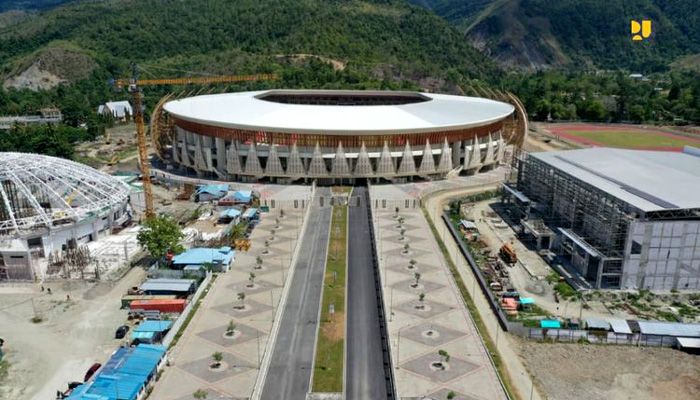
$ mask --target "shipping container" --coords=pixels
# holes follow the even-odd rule
[[[164,300],[175,299],[177,295],[127,295],[122,297],[121,302],[121,308],[129,308],[132,301],[139,300]]]
[[[146,310],[157,310],[163,313],[182,313],[186,305],[186,299],[154,299],[152,300],[135,300],[131,302],[130,307],[133,310],[137,309]]]

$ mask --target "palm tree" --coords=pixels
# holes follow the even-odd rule
[[[221,362],[223,359],[223,354],[220,352],[216,352],[212,354],[213,364],[210,366],[213,368],[218,368],[221,366]]]

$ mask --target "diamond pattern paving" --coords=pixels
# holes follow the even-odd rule
[[[466,335],[466,333],[445,327],[444,326],[432,323],[425,323],[406,329],[402,330],[402,337],[421,343],[428,346],[440,346]]]
[[[213,308],[218,311],[237,318],[243,318],[270,310],[272,307],[268,305],[263,304],[250,299],[245,299],[245,308],[241,310],[233,307],[241,304],[237,301],[228,303],[214,307]]]
[[[208,382],[214,382],[243,373],[255,367],[256,366],[232,354],[223,352],[222,367],[215,369],[209,368],[213,361],[210,356],[181,365],[181,369]]]
[[[427,293],[444,287],[444,285],[426,280],[422,279],[419,280],[417,287],[412,287],[415,283],[415,279],[407,279],[395,283],[390,286],[395,289],[410,293],[414,293],[416,294],[423,293]],[[404,270],[409,271],[408,268]]]
[[[260,336],[264,336],[265,333],[254,328],[241,323],[236,323],[235,333],[233,337],[228,337],[224,335],[228,326],[227,324],[205,331],[198,333],[200,337],[211,342],[219,345],[225,347],[231,346],[235,344],[242,343]]]
[[[280,285],[269,282],[264,280],[256,279],[253,287],[249,287],[250,281],[243,282],[239,282],[231,284],[226,287],[233,289],[237,293],[242,292],[246,293],[246,295],[258,293],[281,287]],[[257,277],[257,271],[254,271]]]
[[[394,307],[394,309],[416,316],[423,318],[431,318],[437,315],[447,311],[451,308],[450,307],[441,303],[433,302],[426,300],[423,303],[424,309],[418,309],[415,307],[419,304],[418,300],[412,300],[407,302],[402,303]]]
[[[451,357],[444,370],[438,368],[432,367],[432,363],[437,362],[442,362],[441,357],[436,353],[430,353],[409,361],[402,364],[401,367],[410,371],[428,378],[431,380],[444,383],[453,380],[480,367],[470,362],[455,357]]]

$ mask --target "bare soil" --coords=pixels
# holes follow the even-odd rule
[[[629,399],[641,400],[654,399],[672,400],[697,399],[700,392],[700,357],[688,354],[672,349],[639,347],[540,343],[517,340],[520,344],[520,352],[529,370],[535,377],[542,391],[552,400],[563,399],[595,400],[602,399],[616,400]]]

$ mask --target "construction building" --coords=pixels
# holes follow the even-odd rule
[[[412,92],[367,91],[270,90],[265,91],[196,96],[167,102],[163,107],[169,120],[171,143],[161,157],[168,160],[171,166],[204,177],[228,180],[256,181],[262,179],[283,183],[304,179],[316,179],[320,181],[351,182],[357,178],[370,178],[399,181],[420,177],[430,179],[441,178],[451,171],[470,173],[494,167],[503,160],[506,145],[521,143],[525,129],[515,129],[516,107],[510,104],[483,98]]]
[[[512,204],[518,218],[524,221],[523,231],[554,249],[562,265],[584,282],[584,287],[617,289],[700,290],[700,155],[696,149],[687,148],[682,152],[641,151],[606,148],[591,148],[578,150],[523,154],[519,162],[516,184],[504,185],[504,200]],[[546,240],[537,236],[549,236]]]
[[[131,212],[128,204],[130,188],[120,180],[78,163],[53,157],[22,153],[0,153],[0,280],[32,280],[43,277],[44,271],[39,266],[38,260],[76,248],[81,245],[111,234],[113,228],[121,228],[131,221]]]

